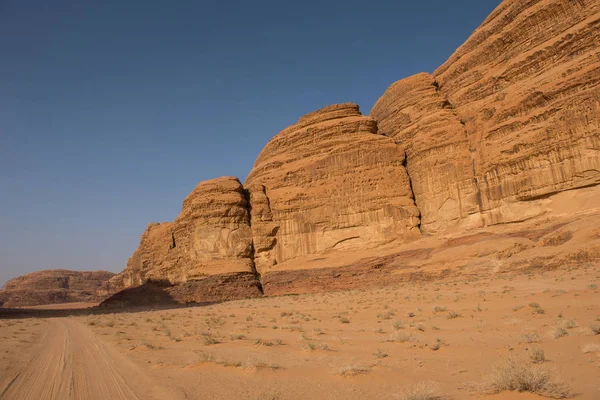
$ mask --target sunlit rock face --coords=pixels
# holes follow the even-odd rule
[[[329,106],[304,116],[297,123],[283,130],[270,141],[260,154],[244,185],[250,191],[251,217],[256,267],[261,273],[277,269],[280,264],[290,259],[327,252],[372,247],[396,240],[404,240],[418,236],[419,213],[414,203],[409,178],[403,165],[405,161],[404,151],[389,138],[378,134],[376,120],[360,113],[357,105],[350,103]]]
[[[553,193],[600,183],[600,49],[600,3],[593,1],[548,0],[538,1],[507,0],[502,3],[449,59],[431,75],[422,74],[394,83],[376,104],[370,114],[378,121],[381,132],[393,138],[407,151],[407,167],[412,180],[417,204],[423,216],[423,229],[433,231],[458,223],[477,225],[520,221],[541,213],[536,200]]]

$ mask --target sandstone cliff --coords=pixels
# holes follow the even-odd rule
[[[361,115],[356,104],[347,103],[329,106],[300,118],[298,123],[282,131],[269,142],[259,156],[245,183],[249,191],[252,210],[252,228],[257,269],[261,274],[276,269],[278,264],[295,258],[348,248],[369,248],[396,240],[418,236],[419,213],[415,206],[408,176],[404,167],[404,152],[389,139],[378,134],[376,122],[372,118]]]
[[[116,274],[110,272],[100,271],[44,270],[20,276],[9,281],[5,285],[0,291],[0,306],[9,307],[16,307],[75,302],[95,302],[102,299],[96,296],[96,291],[102,283]]]
[[[459,222],[471,226],[520,221],[539,214],[542,210],[536,200],[558,192],[600,183],[600,8],[600,3],[592,0],[507,0],[500,5],[459,49],[433,75],[423,74],[399,81],[390,87],[373,108],[371,114],[378,122],[382,132],[396,140],[407,152],[407,167],[412,180],[417,204],[423,216],[423,228],[434,232]]]
[[[124,272],[109,281],[98,293],[105,294],[149,282],[146,286],[123,293],[114,301],[127,303],[128,296],[166,297],[177,302],[219,300],[264,294],[277,294],[387,284],[408,279],[428,279],[453,275],[594,262],[600,258],[599,233],[585,223],[600,217],[600,2],[591,0],[505,0],[435,73],[422,73],[393,83],[374,106],[369,117],[361,114],[356,104],[348,103],[328,106],[304,116],[274,137],[259,155],[243,187],[236,178],[221,178],[201,183],[184,202],[181,214],[174,222],[149,225]]]
[[[206,297],[207,285],[211,287],[222,287],[224,282],[230,282],[232,275],[247,288],[244,296],[260,295],[258,282],[254,275],[253,252],[248,205],[245,192],[238,179],[231,177],[223,177],[200,183],[184,201],[181,212],[174,222],[150,224],[142,236],[139,247],[129,260],[126,269],[103,285],[99,293],[112,294],[128,287],[140,285],[149,281],[176,284],[191,282],[204,289],[195,291],[191,287],[185,297],[186,301],[207,301]],[[226,293],[220,295],[226,298]]]

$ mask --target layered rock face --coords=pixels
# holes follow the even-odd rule
[[[103,286],[102,291],[111,294],[128,287],[140,285],[149,281],[177,284],[184,282],[199,281],[210,278],[214,285],[220,285],[219,275],[230,282],[230,275],[238,275],[241,280],[248,283],[248,295],[260,294],[258,281],[254,278],[254,267],[252,257],[253,250],[248,208],[245,192],[238,179],[231,177],[223,177],[200,183],[184,201],[181,212],[174,222],[150,224],[141,237],[140,245],[128,262],[126,269]],[[188,297],[188,301],[205,301],[201,292],[196,299],[192,292]]]
[[[250,193],[252,224],[256,267],[261,274],[278,269],[278,265],[290,259],[349,248],[369,248],[400,239],[418,237],[419,213],[414,203],[409,179],[404,166],[404,152],[388,138],[378,134],[375,119],[360,114],[358,106],[350,103],[329,106],[300,118],[298,123],[280,132],[263,149],[245,183]]]
[[[453,224],[469,222],[477,224],[479,219],[480,203],[479,193],[474,178],[472,166],[472,156],[466,131],[447,99],[438,88],[432,74],[423,73],[395,82],[377,102],[370,113],[378,121],[380,132],[394,139],[395,143],[406,153],[408,174],[411,178],[415,198],[422,217],[421,225],[424,232],[434,232]]]
[[[407,164],[425,227],[435,231],[460,221],[472,224],[490,224],[519,221],[536,215],[539,211],[535,204],[519,202],[535,200],[553,193],[600,183],[600,49],[600,2],[589,0],[507,0],[502,3],[458,50],[432,76],[424,74],[396,82],[375,105],[371,114],[379,123],[381,130],[407,149]],[[451,170],[443,173],[444,166]]]
[[[0,302],[5,307],[17,307],[76,302],[95,302],[102,299],[96,296],[96,291],[102,283],[116,274],[110,272],[102,271],[45,270],[24,275],[13,279],[7,282],[0,292]]]
[[[593,0],[505,0],[457,51],[434,74],[423,73],[395,82],[376,103],[369,116],[363,116],[354,103],[332,105],[309,114],[274,137],[261,152],[243,187],[236,178],[221,178],[201,183],[184,202],[181,214],[174,222],[149,225],[125,271],[105,284],[99,293],[109,294],[128,287],[151,283],[113,298],[113,304],[142,304],[146,296],[178,302],[219,300],[260,295],[259,275],[265,294],[279,294],[383,284],[412,279],[444,277],[465,269],[475,273],[581,262],[596,262],[600,257],[597,242],[600,234],[584,224],[598,219],[600,167],[600,2]],[[571,229],[554,238],[554,232],[571,224]],[[559,243],[565,254],[544,243]],[[549,218],[527,221],[546,212]]]

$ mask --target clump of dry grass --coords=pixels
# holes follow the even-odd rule
[[[519,360],[512,358],[503,364],[496,366],[494,371],[483,384],[482,390],[489,394],[496,394],[505,391],[528,392],[556,399],[569,398],[574,395],[573,391],[563,383],[556,381],[552,381],[550,374],[547,370],[539,366],[529,364]]]
[[[369,373],[371,371],[371,367],[362,365],[349,364],[341,367],[337,370],[337,374],[344,376],[356,376],[356,375]]]
[[[568,330],[562,327],[556,327],[554,331],[552,333],[552,337],[555,339],[557,339],[568,335],[569,334]]]
[[[203,344],[207,346],[212,345],[219,344],[220,342],[220,340],[212,334],[210,333],[203,333],[203,339],[202,337],[203,343]]]
[[[392,325],[394,329],[398,330],[403,329],[404,329],[404,325],[402,321],[400,320],[395,320]]]
[[[562,326],[567,329],[572,329],[578,326],[576,321],[571,319],[569,320],[567,320],[563,321]]]
[[[592,333],[596,335],[600,335],[600,323],[591,323],[589,327]]]
[[[416,337],[412,334],[410,333],[398,332],[390,336],[390,338],[386,341],[391,342],[400,342],[398,343],[412,342],[416,341]]]
[[[372,355],[376,358],[385,358],[389,356],[389,354],[385,352],[380,349],[377,349],[379,350]]]
[[[546,360],[544,350],[537,346],[534,346],[531,350],[531,351],[530,355],[529,355],[532,362],[538,364],[545,362]]]
[[[446,398],[439,394],[437,389],[433,383],[429,382],[419,382],[412,387],[411,387],[403,391],[399,398],[401,400],[443,400]]]
[[[541,339],[537,333],[526,333],[522,335],[521,338],[520,342],[523,343],[538,343],[542,340]]]
[[[452,311],[448,313],[447,318],[449,319],[453,319],[461,317],[462,315],[456,312]]]
[[[447,307],[443,306],[434,306],[432,309],[433,312],[435,313],[439,312],[443,312],[447,311]]]

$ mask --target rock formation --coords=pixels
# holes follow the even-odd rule
[[[17,307],[76,302],[95,302],[102,299],[96,296],[96,291],[102,283],[112,277],[114,273],[103,271],[82,271],[60,270],[44,270],[17,277],[7,282],[0,292],[0,306],[9,307]]]
[[[252,210],[252,229],[254,242],[256,267],[261,274],[276,269],[278,264],[295,258],[348,248],[364,248],[373,247],[396,240],[418,236],[419,213],[414,204],[408,176],[404,167],[404,152],[388,138],[377,134],[377,124],[372,118],[361,115],[356,104],[347,103],[329,106],[300,118],[298,123],[282,131],[269,142],[259,156],[245,183],[249,191]]]
[[[532,201],[558,192],[600,183],[600,9],[600,2],[589,0],[506,0],[496,9],[461,47],[432,75],[422,74],[394,83],[372,109],[371,115],[378,121],[381,132],[395,139],[407,152],[407,167],[412,180],[417,204],[423,216],[423,227],[433,232],[462,221],[470,226],[520,221],[539,214],[540,210]]]
[[[224,282],[236,281],[246,288],[244,296],[260,295],[259,284],[254,274],[252,238],[246,194],[238,179],[231,177],[223,177],[200,183],[184,201],[180,215],[172,222],[150,224],[141,237],[140,245],[128,262],[126,269],[103,285],[100,293],[112,294],[127,287],[137,286],[147,282],[164,282],[168,284],[178,284],[190,281],[203,290],[194,291],[192,287],[186,292],[185,301],[205,301],[214,300],[215,296],[206,299],[207,287],[215,288],[222,287]],[[228,293],[220,293],[221,298],[228,298]]]
[[[537,258],[538,248],[544,248],[544,263],[592,261],[600,257],[600,248],[584,249],[569,240],[569,252],[562,260],[547,243],[561,243],[552,232],[572,224],[573,229],[585,230],[579,222],[535,222],[527,228],[503,228],[502,223],[525,221],[551,211],[557,219],[566,213],[597,215],[600,172],[600,2],[593,0],[505,0],[452,56],[432,74],[423,73],[395,82],[379,99],[368,116],[363,116],[354,103],[332,105],[307,115],[274,137],[260,154],[243,187],[236,178],[221,178],[200,183],[184,202],[182,212],[175,222],[149,225],[125,271],[105,284],[98,293],[108,294],[130,287],[113,301],[126,304],[130,296],[167,297],[177,302],[216,300],[260,295],[260,281],[265,294],[290,293],[377,284],[450,275],[456,270],[505,270],[530,265],[528,257],[518,258],[521,252]],[[597,232],[586,231],[580,235],[597,244]],[[483,251],[468,249],[479,242]],[[459,235],[445,242],[443,234]],[[469,234],[474,228],[487,230]],[[566,191],[580,188],[576,195]],[[150,282],[146,287],[130,288]]]

